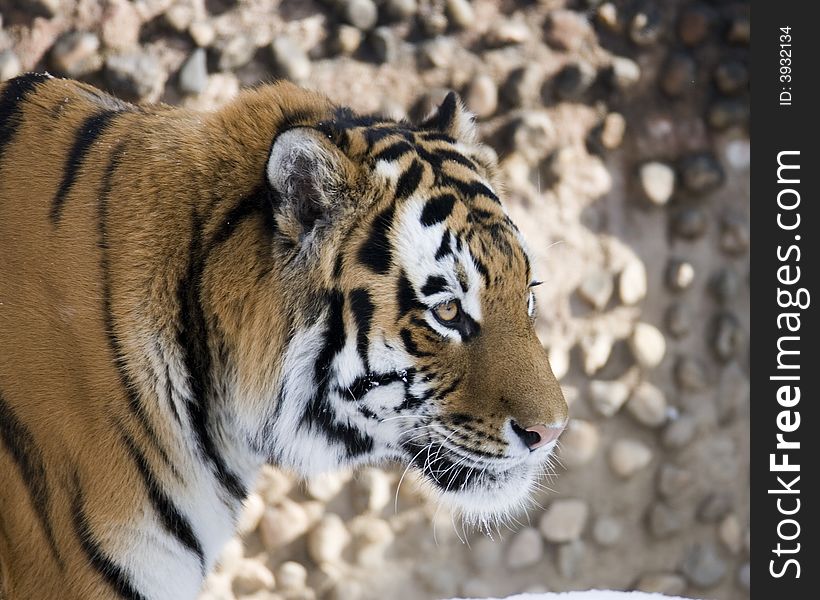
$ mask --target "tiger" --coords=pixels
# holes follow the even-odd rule
[[[0,596],[7,600],[124,598],[129,600],[194,599],[235,526],[260,469],[269,464],[304,477],[333,470],[399,462],[413,468],[429,493],[478,528],[491,526],[529,503],[568,419],[567,403],[534,328],[536,279],[527,245],[501,202],[497,156],[477,140],[475,121],[454,92],[418,122],[359,113],[284,80],[244,90],[223,108],[202,113],[175,106],[128,104],[85,83],[32,72],[0,86]]]

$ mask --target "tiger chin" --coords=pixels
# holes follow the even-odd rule
[[[568,418],[566,403],[533,327],[535,274],[521,235],[500,203],[493,154],[476,142],[471,119],[452,93],[425,121],[415,123],[358,115],[316,93],[282,82],[246,91],[221,110],[205,114],[161,105],[130,105],[82,83],[32,73],[0,84],[0,594],[4,599],[193,599],[233,528],[260,467],[267,462],[301,474],[393,461],[416,468],[434,495],[463,512],[466,520],[484,527],[526,503]]]

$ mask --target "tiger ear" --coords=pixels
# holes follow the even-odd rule
[[[349,161],[338,149],[327,142],[319,132],[305,127],[298,127],[280,134],[273,143],[266,169],[268,180],[279,200],[274,210],[279,231],[298,241],[313,230],[317,223],[323,220],[327,221],[340,203],[340,197],[345,194],[346,186],[345,175],[348,171]]]
[[[471,144],[476,141],[476,134],[474,122],[474,115],[466,109],[455,92],[450,91],[439,106],[419,125],[423,129],[432,129],[445,134],[459,141]]]

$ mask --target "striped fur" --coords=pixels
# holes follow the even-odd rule
[[[486,527],[525,501],[553,446],[530,451],[514,431],[520,426],[565,424],[567,408],[532,326],[531,261],[500,201],[492,161],[474,140],[470,118],[452,95],[421,125],[356,114],[285,82],[250,90],[219,112],[201,114],[167,106],[131,106],[81,83],[28,74],[0,85],[0,594],[5,599],[193,599],[227,538],[261,464],[272,463],[304,475],[341,467],[397,461],[420,469],[433,494],[461,511],[467,521]],[[456,302],[458,318],[443,322],[436,307]]]

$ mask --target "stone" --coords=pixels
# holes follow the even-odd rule
[[[726,563],[712,542],[702,542],[691,547],[682,562],[681,569],[684,575],[691,585],[701,588],[711,588],[718,584],[725,576],[727,569]]]
[[[692,415],[682,415],[671,421],[664,430],[661,440],[664,447],[671,450],[677,450],[685,447],[693,440],[697,430],[697,421]]]
[[[547,155],[554,147],[557,142],[555,125],[547,113],[540,111],[524,111],[507,126],[506,138],[507,136],[506,147],[519,152],[530,165],[535,165]]]
[[[719,391],[717,400],[718,418],[721,424],[731,422],[739,412],[749,405],[750,391],[750,385],[749,378],[736,363],[732,363],[722,370],[719,385]]]
[[[376,27],[369,36],[369,42],[377,60],[382,63],[391,63],[397,60],[399,48],[399,40],[392,29],[388,27]]]
[[[273,551],[296,540],[306,532],[310,524],[308,516],[303,508],[299,504],[288,499],[283,499],[277,506],[266,509],[260,522],[259,529],[262,541],[266,549]]]
[[[243,508],[238,521],[236,530],[238,535],[246,535],[256,530],[265,511],[265,502],[259,494],[254,492],[248,495],[244,502]]]
[[[683,96],[694,91],[697,78],[697,65],[694,59],[690,55],[679,52],[674,52],[668,57],[663,66],[659,80],[659,84],[662,91],[669,97],[676,98]]]
[[[723,93],[729,95],[733,95],[746,90],[749,84],[749,74],[748,67],[743,63],[738,60],[728,60],[719,64],[715,70],[714,74],[714,78],[717,88]]]
[[[533,104],[539,96],[541,87],[543,80],[543,71],[535,65],[531,64],[526,65],[512,70],[507,77],[500,90],[500,98],[505,105],[510,108],[518,108]]]
[[[349,531],[355,536],[357,543],[357,563],[363,566],[377,566],[383,564],[385,559],[384,555],[387,548],[394,540],[394,534],[389,524],[385,521],[374,516],[362,515],[350,521]]]
[[[606,115],[600,129],[600,141],[602,146],[609,150],[617,149],[622,143],[627,127],[626,120],[620,113],[612,112]]]
[[[746,562],[739,569],[737,579],[739,584],[748,592],[750,589],[750,563]]]
[[[696,3],[684,9],[681,13],[677,29],[679,39],[687,46],[692,47],[696,46],[703,42],[709,34],[717,19],[717,16],[711,8],[701,3]]]
[[[559,453],[562,463],[568,468],[576,468],[587,464],[596,453],[600,442],[600,437],[597,427],[593,424],[587,421],[579,419],[571,419],[560,439]]]
[[[225,572],[232,572],[236,571],[240,563],[244,558],[244,545],[242,541],[239,537],[232,537],[222,548],[217,558],[217,566],[220,571]]]
[[[698,358],[684,355],[679,357],[675,363],[674,372],[675,380],[680,389],[687,392],[700,392],[707,388],[709,383],[707,371],[705,364]]]
[[[691,331],[693,318],[692,312],[688,305],[678,302],[669,306],[666,312],[665,317],[666,328],[673,337],[677,338],[681,338],[685,336]]]
[[[555,49],[575,52],[592,43],[595,37],[594,31],[589,21],[583,13],[568,10],[558,9],[550,12],[545,24],[545,42]]]
[[[719,539],[727,550],[731,553],[736,555],[740,553],[743,548],[743,533],[741,525],[737,515],[733,513],[728,513],[720,523],[718,529]]]
[[[446,13],[451,24],[458,29],[471,29],[475,23],[475,12],[469,0],[447,0],[446,5]]]
[[[704,523],[715,523],[723,519],[732,509],[734,505],[734,501],[733,497],[730,493],[722,492],[713,492],[708,494],[702,499],[698,505],[696,513],[698,520]]]
[[[622,302],[627,305],[633,305],[638,303],[646,296],[647,290],[647,275],[643,262],[636,258],[629,261],[621,272],[618,285],[619,296]]]
[[[542,94],[543,100],[547,103],[550,99],[550,91],[556,99],[569,102],[579,101],[583,100],[587,92],[594,82],[597,75],[595,68],[589,63],[584,60],[567,64],[557,73],[554,79]]]
[[[210,46],[214,42],[216,35],[215,31],[211,23],[206,20],[196,20],[191,23],[188,29],[189,34],[196,45],[203,48]]]
[[[160,98],[167,78],[167,74],[159,60],[154,55],[137,50],[113,54],[109,54],[105,61],[105,77],[111,91],[116,95],[128,101],[140,101],[155,102]]]
[[[659,572],[646,574],[641,577],[636,584],[635,588],[637,591],[675,596],[683,594],[686,588],[686,582],[683,578],[676,574],[672,573]]]
[[[745,334],[737,317],[732,312],[723,312],[715,317],[713,323],[711,345],[715,355],[723,362],[727,362],[734,358],[738,355],[745,344]]]
[[[727,40],[732,43],[746,45],[748,45],[750,41],[750,18],[748,14],[742,14],[734,17],[732,20],[727,32]]]
[[[657,42],[663,32],[662,21],[658,8],[653,4],[645,3],[634,14],[630,21],[628,30],[629,36],[632,42],[639,46],[648,46]]]
[[[679,499],[684,496],[694,481],[691,471],[673,464],[668,463],[663,465],[659,471],[658,480],[658,490],[661,496],[668,500],[673,501]]]
[[[378,11],[375,3],[371,0],[345,0],[342,4],[342,14],[346,22],[355,27],[361,30],[369,30],[376,24],[378,17]]]
[[[569,542],[580,538],[586,523],[589,511],[588,505],[584,500],[576,499],[559,499],[552,502],[540,520],[539,527],[541,533],[547,541],[555,543]]]
[[[741,279],[739,274],[730,266],[725,266],[714,273],[709,282],[709,290],[718,302],[725,304],[730,302],[736,298],[739,292],[741,285]]]
[[[179,3],[171,6],[163,15],[165,21],[176,31],[181,33],[187,30],[194,18],[194,11],[192,5]]]
[[[627,410],[638,422],[649,427],[658,427],[664,424],[667,419],[667,403],[665,394],[657,387],[648,382],[641,382],[634,390],[626,405]]]
[[[698,207],[688,207],[677,211],[673,216],[672,225],[672,230],[678,237],[689,240],[695,240],[701,238],[705,233],[708,226],[709,218],[704,210]]]
[[[679,292],[688,289],[693,283],[695,276],[694,268],[691,263],[684,260],[674,258],[669,261],[666,272],[666,282],[669,288],[673,291]]]
[[[643,192],[646,198],[650,200],[654,205],[662,206],[668,203],[675,190],[675,172],[671,167],[663,163],[657,162],[650,162],[642,165],[639,170],[639,181]]]
[[[713,102],[709,108],[707,115],[707,122],[712,129],[719,131],[723,131],[735,127],[745,127],[749,120],[750,116],[750,107],[747,100],[738,98],[721,98]]]
[[[492,586],[484,581],[477,579],[468,579],[461,584],[460,591],[460,595],[466,598],[490,598],[492,595]]]
[[[735,212],[730,211],[723,215],[721,219],[720,230],[720,245],[722,250],[728,254],[735,256],[744,254],[748,250],[750,243],[750,233],[747,221],[745,217]]]
[[[257,490],[264,500],[266,504],[271,505],[278,504],[290,491],[293,485],[292,480],[280,470],[270,465],[263,465],[256,483]]]
[[[427,8],[420,11],[418,20],[421,28],[424,34],[429,37],[434,37],[442,34],[446,32],[448,25],[447,17],[441,12],[434,9]]]
[[[557,565],[559,573],[565,578],[572,579],[578,574],[579,566],[583,559],[585,551],[585,545],[580,539],[560,545],[557,551]]]
[[[78,78],[98,71],[104,62],[99,52],[100,40],[94,33],[77,31],[72,31],[64,34],[59,38],[50,51],[50,65],[58,74],[73,78]]]
[[[685,157],[681,162],[680,168],[682,183],[687,190],[695,194],[701,195],[711,191],[723,184],[725,177],[722,167],[712,153],[697,153]]]
[[[327,562],[339,562],[342,557],[342,553],[350,541],[351,537],[340,517],[333,513],[327,513],[321,520],[310,532],[307,538],[308,553],[317,565]]]
[[[307,571],[304,566],[297,562],[293,561],[287,561],[278,566],[276,573],[276,577],[277,587],[287,591],[294,590],[299,590],[305,588],[307,577]]]
[[[32,12],[32,16],[43,17],[49,19],[54,17],[61,13],[66,8],[64,0],[20,0],[19,8]]]
[[[687,524],[688,520],[681,509],[672,507],[665,503],[661,502],[657,502],[651,508],[649,514],[649,529],[654,536],[659,539],[667,538],[680,532]]]
[[[272,590],[275,585],[275,579],[273,573],[262,563],[256,560],[248,559],[244,559],[239,564],[233,576],[232,587],[234,594],[241,597],[255,593],[261,590]]]
[[[481,536],[472,545],[472,551],[467,555],[476,570],[480,572],[484,572],[496,569],[503,563],[503,546],[499,540]]]
[[[584,372],[588,375],[592,375],[598,371],[605,365],[611,354],[613,345],[615,340],[611,334],[602,332],[595,335],[585,336],[581,338],[580,343],[583,361],[583,366]]]
[[[308,479],[306,483],[306,491],[310,497],[323,502],[328,502],[341,492],[350,477],[349,473],[341,472],[330,472],[313,476]]]
[[[593,407],[602,415],[606,417],[612,417],[617,413],[629,397],[631,391],[629,385],[623,381],[615,380],[611,381],[597,380],[592,380],[589,385],[589,400]]]
[[[496,111],[498,104],[498,89],[494,81],[489,75],[481,74],[472,79],[465,91],[464,96],[464,100],[467,107],[477,118],[486,118],[492,116]]]
[[[623,478],[629,478],[648,466],[652,460],[652,450],[644,443],[634,439],[623,438],[615,441],[610,449],[609,456],[609,463],[613,471],[619,476]]]
[[[500,20],[495,20],[490,26],[483,37],[484,44],[489,48],[500,48],[511,45],[524,43],[530,38],[531,34],[527,24],[523,21],[511,19],[504,19]]]
[[[341,24],[333,31],[331,39],[328,42],[331,52],[347,56],[353,55],[360,48],[363,38],[362,31],[350,25],[345,24]],[[376,53],[377,57],[379,56],[377,47],[376,32],[381,28],[376,28],[369,38],[371,46]],[[388,27],[386,31],[391,31]]]
[[[454,45],[452,40],[443,36],[439,36],[430,40],[423,42],[419,47],[419,55],[423,65],[428,68],[444,68],[449,66],[453,57]]]
[[[633,355],[640,366],[649,369],[656,367],[661,363],[666,352],[666,342],[662,333],[654,326],[650,324],[642,322],[638,322],[635,326],[632,334],[629,339],[629,345]]]
[[[218,57],[217,62],[217,67],[219,71],[230,71],[235,70],[245,65],[250,62],[256,52],[256,47],[253,41],[249,36],[243,35],[238,35],[218,42],[216,48]]]
[[[126,0],[108,0],[104,5],[100,27],[102,43],[109,49],[121,50],[137,46],[139,42],[139,35],[142,22],[134,5]]]
[[[548,352],[550,364],[554,375],[559,381],[565,377],[569,370],[571,361],[569,349],[563,343],[556,343],[549,348]]]
[[[538,563],[542,560],[544,552],[543,544],[543,540],[537,529],[530,527],[526,527],[517,533],[513,538],[507,550],[506,563],[509,568],[516,570],[532,566]]]
[[[13,78],[22,73],[22,65],[19,59],[12,49],[8,49],[0,51],[0,82],[6,81]]]
[[[609,547],[613,546],[619,542],[623,533],[623,524],[620,520],[610,516],[600,516],[595,522],[593,526],[592,533],[593,538],[597,544],[603,547]]]
[[[282,76],[296,82],[304,81],[310,76],[311,70],[311,62],[307,54],[299,44],[292,37],[285,35],[279,35],[271,42],[271,54],[278,73]]]
[[[384,471],[374,468],[368,468],[359,472],[354,480],[353,493],[353,505],[360,512],[378,513],[388,506],[393,498],[391,479]]]
[[[181,91],[185,93],[198,94],[202,92],[206,87],[208,82],[207,59],[205,50],[202,48],[196,48],[186,60],[179,72],[179,86]]]
[[[598,7],[596,11],[596,17],[599,23],[605,26],[609,30],[613,32],[619,32],[621,28],[619,17],[618,9],[613,2],[603,2]]]
[[[390,19],[394,21],[403,21],[415,15],[418,10],[418,5],[417,0],[386,0],[382,5],[385,15]]]
[[[634,86],[640,81],[641,75],[641,70],[638,64],[634,61],[626,57],[617,56],[612,59],[612,64],[611,64],[613,80],[617,89],[622,90],[626,90]]]
[[[607,305],[614,289],[614,283],[611,275],[606,269],[598,268],[587,274],[582,281],[578,289],[578,293],[591,307],[601,310]]]

